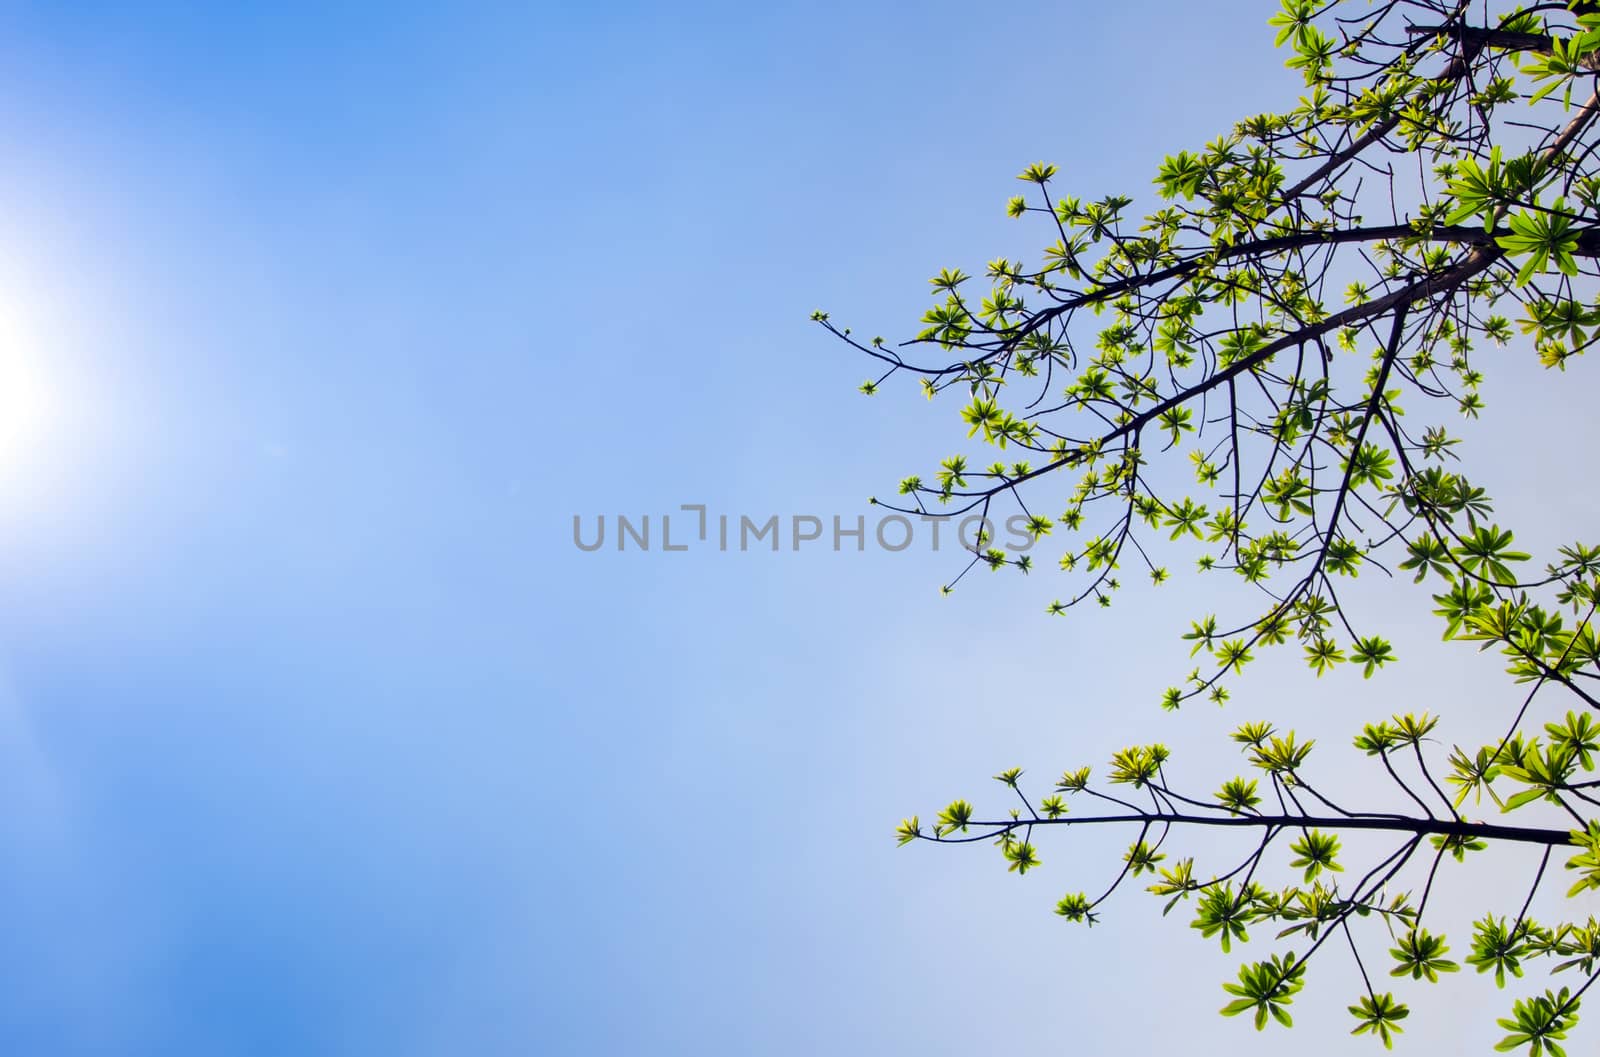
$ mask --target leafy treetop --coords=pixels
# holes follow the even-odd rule
[[[1195,927],[1227,951],[1259,922],[1285,923],[1277,938],[1309,945],[1243,966],[1222,1012],[1287,1025],[1311,957],[1336,935],[1356,958],[1367,987],[1350,1008],[1358,1033],[1391,1045],[1407,1006],[1374,986],[1356,930],[1363,919],[1387,930],[1393,977],[1431,982],[1460,968],[1444,935],[1422,924],[1437,868],[1501,840],[1543,849],[1525,901],[1476,922],[1466,962],[1502,985],[1537,957],[1584,977],[1577,985],[1514,1002],[1501,1048],[1557,1055],[1600,968],[1600,923],[1536,923],[1527,913],[1557,848],[1582,891],[1600,886],[1600,781],[1588,778],[1600,748],[1600,643],[1591,624],[1600,588],[1600,547],[1573,541],[1536,566],[1465,471],[1448,420],[1485,412],[1479,350],[1518,341],[1543,367],[1563,370],[1600,337],[1600,3],[1541,3],[1492,15],[1465,0],[1392,0],[1365,5],[1287,0],[1270,23],[1306,90],[1289,110],[1246,118],[1204,146],[1166,157],[1154,178],[1155,208],[1138,213],[1132,197],[1063,194],[1054,164],[1028,165],[1006,213],[1037,226],[1045,246],[1035,261],[991,260],[980,283],[961,269],[940,270],[917,336],[900,346],[858,340],[820,311],[812,318],[883,368],[861,388],[871,395],[896,375],[915,375],[928,399],[958,394],[967,435],[1004,453],[985,469],[960,452],[902,483],[891,509],[911,514],[982,512],[1015,503],[1036,540],[1061,530],[1060,567],[1073,585],[1049,612],[1113,602],[1128,567],[1164,583],[1163,548],[1193,540],[1202,572],[1231,575],[1258,591],[1259,605],[1229,620],[1199,614],[1186,637],[1204,663],[1160,698],[1171,709],[1198,697],[1224,702],[1228,680],[1274,646],[1296,649],[1316,675],[1350,664],[1369,677],[1397,659],[1392,644],[1349,605],[1350,588],[1364,571],[1403,571],[1429,588],[1446,637],[1500,651],[1518,683],[1501,740],[1437,760],[1424,750],[1437,720],[1405,713],[1363,727],[1354,744],[1386,770],[1400,808],[1357,809],[1336,805],[1307,780],[1310,743],[1253,722],[1234,733],[1257,776],[1230,778],[1210,797],[1170,785],[1163,745],[1132,746],[1113,756],[1105,782],[1133,790],[1118,796],[1091,784],[1089,768],[1068,772],[1035,807],[1014,770],[999,775],[1023,806],[987,822],[957,799],[926,829],[915,816],[901,824],[901,843],[994,841],[1018,876],[1040,867],[1034,832],[1050,826],[1121,823],[1138,832],[1104,895],[1067,894],[1056,912],[1088,924],[1123,881],[1149,874],[1167,909],[1192,898]],[[1256,848],[1235,867],[1209,877],[1163,851],[1170,830],[1225,825],[1258,834]],[[1504,811],[1531,810],[1560,825],[1508,826],[1467,820],[1461,806],[1486,794]],[[1031,560],[980,538],[960,576],[976,566],[1030,571]],[[1360,832],[1401,842],[1362,868],[1348,868],[1344,839]],[[1287,884],[1262,881],[1270,850],[1287,844]],[[1425,845],[1426,879],[1418,899],[1398,886]],[[1543,712],[1542,690],[1563,691],[1576,711]],[[1071,798],[1087,797],[1101,813],[1068,815]]]

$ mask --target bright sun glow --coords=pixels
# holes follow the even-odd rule
[[[56,414],[55,397],[41,362],[43,352],[30,328],[13,312],[0,310],[0,481],[11,482],[21,477],[34,475],[41,470],[50,426]]]

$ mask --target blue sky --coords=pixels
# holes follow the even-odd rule
[[[1053,584],[988,578],[941,601],[952,558],[926,552],[579,553],[571,544],[572,516],[659,514],[703,502],[716,514],[845,516],[953,444],[956,411],[898,388],[870,402],[853,393],[867,369],[805,321],[820,306],[866,333],[905,334],[937,269],[1034,252],[1036,238],[1001,215],[1022,165],[1050,158],[1083,193],[1144,192],[1159,157],[1299,94],[1272,51],[1262,5],[1128,3],[989,12],[958,4],[902,5],[312,6],[222,12],[185,5],[6,5],[0,9],[0,381],[26,394],[31,423],[0,460],[0,907],[0,1050],[47,1055],[977,1053],[1005,1044],[1110,1053],[1136,1026],[1141,1053],[1180,1043],[1261,1054],[1277,1043],[1212,1015],[1230,962],[1132,894],[1092,933],[1069,930],[1047,912],[1062,889],[1095,885],[1110,844],[1051,845],[1041,881],[1006,876],[993,855],[894,849],[897,819],[985,789],[987,776],[1015,763],[1045,775],[1142,737],[1205,747],[1247,711],[1164,717],[1152,703],[1185,659],[1175,636],[1204,597],[1192,583],[1099,620],[1045,621]],[[1264,671],[1255,706],[1276,703],[1340,743],[1360,724],[1346,694]],[[1309,1053],[1340,1045],[1346,986],[1331,991],[1294,1040]],[[1592,505],[1505,473],[1504,485],[1570,521]],[[1507,372],[1512,409],[1564,398],[1558,387]],[[1476,715],[1470,658],[1432,690]],[[1482,1038],[1460,1018],[1434,1017],[1413,1045]],[[1170,1013],[1141,1007],[1140,993],[1170,985]]]

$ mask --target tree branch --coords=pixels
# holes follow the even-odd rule
[[[986,829],[984,834],[962,838],[921,838],[939,843],[964,843],[993,839],[998,835],[1028,826],[1119,824],[1157,824],[1216,826],[1230,828],[1303,827],[1331,830],[1368,830],[1409,833],[1420,837],[1435,835],[1526,843],[1548,846],[1565,846],[1573,844],[1568,830],[1510,826],[1462,820],[1360,816],[1356,817],[1323,817],[1304,815],[1243,815],[1226,817],[1155,812],[1139,812],[1127,815],[1066,817],[1032,820],[972,821],[968,825]]]

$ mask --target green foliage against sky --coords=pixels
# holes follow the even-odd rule
[[[982,280],[953,267],[932,278],[934,301],[912,341],[863,340],[819,311],[813,318],[883,368],[861,388],[871,396],[897,375],[915,375],[928,399],[957,399],[968,439],[994,449],[992,465],[963,451],[902,482],[890,509],[910,514],[1020,511],[1036,540],[1058,541],[1063,594],[1048,610],[1063,617],[1087,602],[1109,606],[1130,579],[1164,583],[1178,542],[1201,546],[1200,572],[1250,584],[1261,602],[1245,613],[1195,615],[1187,636],[1200,665],[1160,696],[1164,708],[1228,699],[1227,684],[1269,649],[1295,651],[1315,677],[1347,665],[1374,679],[1399,658],[1384,629],[1346,604],[1362,575],[1403,573],[1430,594],[1445,638],[1503,654],[1509,676],[1504,736],[1478,748],[1440,747],[1438,718],[1405,710],[1362,726],[1353,745],[1383,771],[1393,798],[1381,804],[1340,805],[1318,790],[1310,743],[1267,722],[1236,729],[1248,776],[1225,776],[1215,792],[1174,787],[1165,745],[1129,746],[1101,773],[1070,769],[1045,796],[1030,799],[1018,770],[998,775],[1017,805],[987,821],[958,799],[927,825],[915,816],[900,824],[900,842],[995,843],[1012,873],[1031,874],[1047,859],[1035,841],[1055,826],[1117,824],[1137,832],[1104,892],[1063,895],[1057,913],[1092,925],[1104,900],[1125,883],[1141,883],[1227,953],[1266,930],[1278,948],[1240,967],[1221,1012],[1285,1026],[1324,949],[1355,958],[1365,989],[1351,998],[1352,1032],[1391,1045],[1408,1016],[1403,987],[1430,985],[1470,967],[1502,987],[1537,968],[1568,985],[1506,1002],[1501,1049],[1560,1055],[1600,966],[1600,921],[1533,919],[1533,895],[1564,867],[1569,896],[1600,886],[1599,641],[1592,622],[1600,589],[1600,550],[1571,525],[1572,542],[1537,557],[1519,547],[1515,518],[1475,483],[1452,423],[1491,414],[1474,360],[1486,347],[1511,345],[1529,369],[1566,370],[1600,335],[1600,3],[1549,3],[1493,12],[1467,2],[1285,3],[1270,23],[1306,90],[1282,112],[1247,117],[1209,143],[1165,158],[1145,208],[1129,196],[1074,197],[1055,164],[1029,164],[1006,208],[1044,244],[1035,260],[991,260]],[[1538,871],[1467,936],[1444,936],[1426,915],[1440,862],[1467,861],[1495,841],[1542,847]],[[1204,826],[1245,829],[1260,837],[1251,854],[1208,871],[1163,850],[1170,832]],[[976,566],[1034,572],[1032,559],[981,540],[955,582]],[[1356,833],[1389,839],[1387,853],[1362,859],[1345,850]],[[1477,822],[1462,813],[1469,798],[1521,817]],[[1291,869],[1286,886],[1264,884],[1265,863]],[[1420,886],[1399,890],[1408,866],[1421,871]]]

